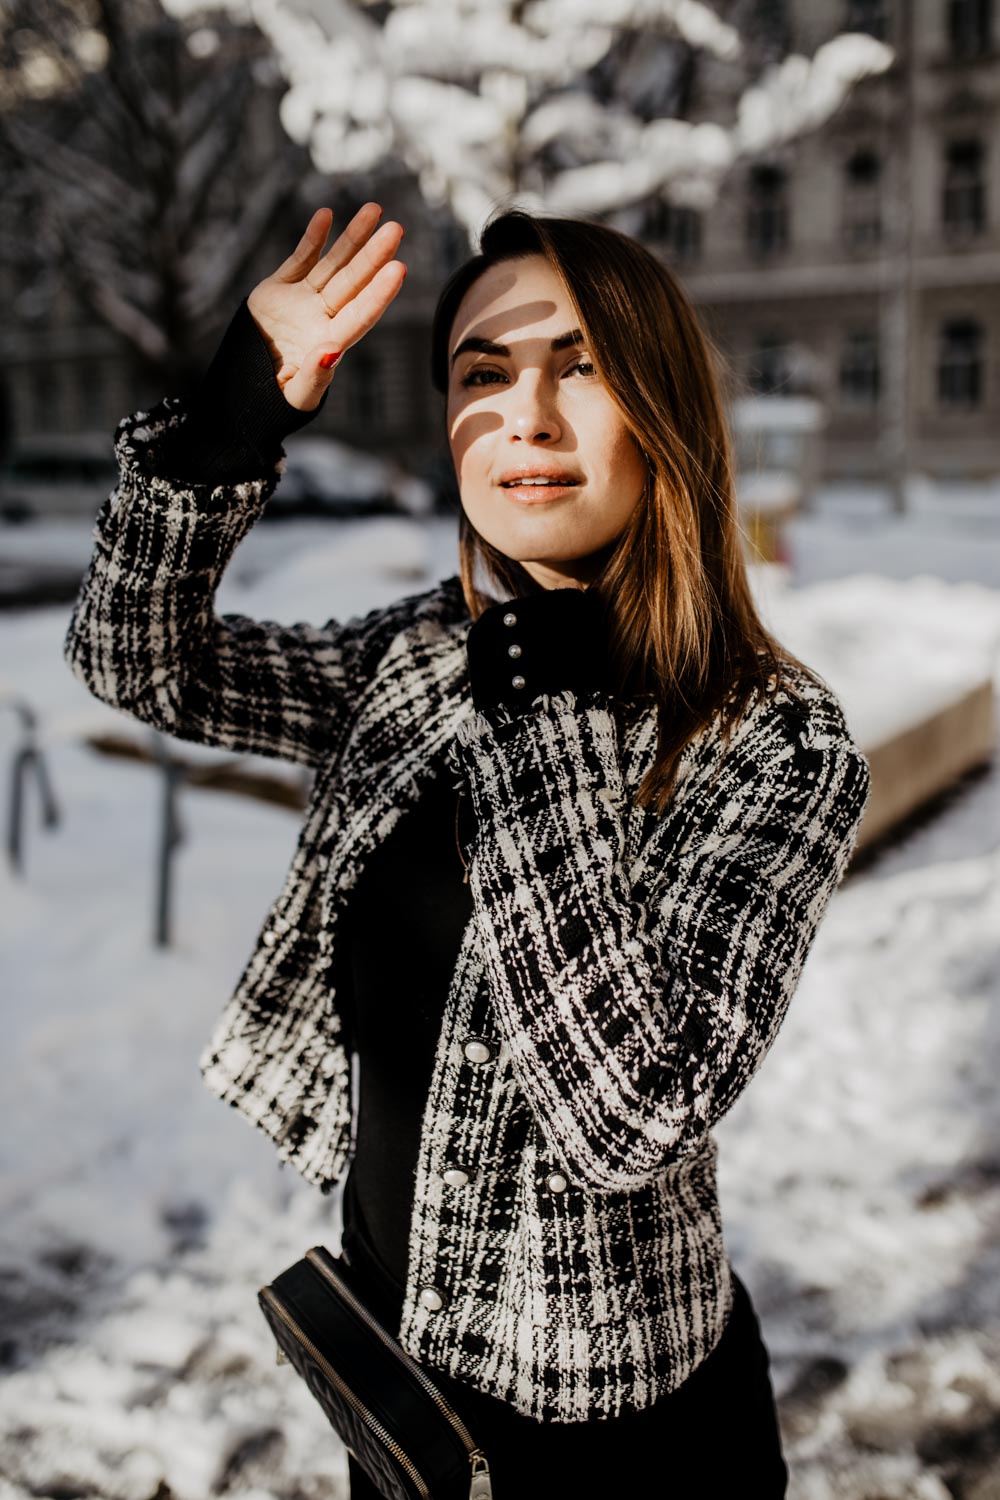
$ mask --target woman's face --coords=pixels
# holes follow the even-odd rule
[[[450,446],[464,511],[480,536],[524,567],[543,587],[585,586],[597,574],[640,497],[647,474],[645,462],[613,399],[595,372],[572,305],[556,273],[543,256],[533,254],[488,268],[467,291],[457,311],[450,336],[447,417]],[[553,485],[527,484],[529,477],[562,481]]]

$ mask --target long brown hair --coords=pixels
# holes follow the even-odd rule
[[[793,663],[817,683],[823,680],[782,646],[760,620],[749,586],[736,506],[731,443],[719,387],[723,361],[671,271],[637,240],[607,226],[586,220],[535,215],[510,208],[491,218],[480,236],[480,251],[451,274],[439,297],[432,330],[432,381],[439,392],[448,393],[450,332],[464,294],[487,268],[503,261],[541,253],[556,270],[576,310],[596,369],[647,461],[649,474],[639,502],[593,583],[607,614],[612,677],[621,701],[651,696],[656,701],[658,735],[654,761],[638,790],[636,801],[662,812],[671,796],[683,747],[719,713],[725,741],[753,695],[795,688],[782,676],[782,664]],[[481,567],[511,598],[538,590],[528,571],[480,536],[463,510],[460,519],[460,574],[467,607],[475,620],[492,601],[475,583]]]

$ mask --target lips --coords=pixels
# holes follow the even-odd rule
[[[553,467],[543,467],[531,466],[508,471],[497,481],[501,487],[510,488],[523,486],[527,487],[544,488],[549,485],[554,486],[574,486],[581,482],[580,478],[570,472]]]

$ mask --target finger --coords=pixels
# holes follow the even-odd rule
[[[342,351],[330,349],[328,341],[324,341],[310,350],[305,357],[301,367],[281,384],[287,402],[303,411],[314,410],[319,404],[324,392],[332,379]],[[324,366],[323,360],[333,360]]]
[[[366,287],[331,319],[329,332],[330,342],[334,348],[347,349],[359,340],[377,322],[403,285],[408,267],[402,262],[393,260],[379,270]]]
[[[330,249],[308,277],[308,281],[315,291],[320,291],[337,271],[347,264],[365,245],[373,233],[382,213],[381,207],[376,203],[371,202],[364,205],[352,219]]]
[[[402,226],[394,222],[390,222],[380,228],[364,248],[357,253],[327,284],[321,294],[331,315],[335,315],[360,293],[382,267],[392,260],[398,249],[404,233]]]
[[[303,279],[317,262],[330,231],[334,217],[331,208],[323,207],[315,211],[303,235],[295,249],[273,274],[275,278],[284,282],[293,282]]]

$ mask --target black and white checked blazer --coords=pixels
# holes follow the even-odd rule
[[[315,769],[311,798],[288,875],[200,1061],[207,1086],[266,1132],[283,1158],[326,1192],[342,1178],[352,1149],[351,1076],[332,973],[341,913],[369,854],[428,783],[432,761],[443,754],[475,810],[470,882],[474,902],[447,1001],[421,1135],[400,1339],[414,1355],[539,1420],[576,1421],[643,1409],[684,1380],[718,1342],[733,1298],[716,1191],[714,1126],[750,1081],[777,1033],[830,896],[843,875],[869,795],[870,772],[834,695],[800,675],[804,705],[784,695],[743,715],[724,754],[715,724],[686,747],[673,803],[661,817],[631,803],[656,746],[652,708],[628,716],[601,690],[540,695],[528,713],[472,707],[465,649],[470,623],[458,577],[343,623],[285,625],[214,612],[214,591],[237,544],[258,518],[278,476],[210,487],[158,475],[159,444],[186,417],[177,397],[122,421],[115,436],[121,480],[98,514],[92,558],[73,611],[65,649],[70,666],[97,697],[180,738],[302,763]],[[442,1174],[454,1164],[470,1173],[464,1186],[449,1185]]]

